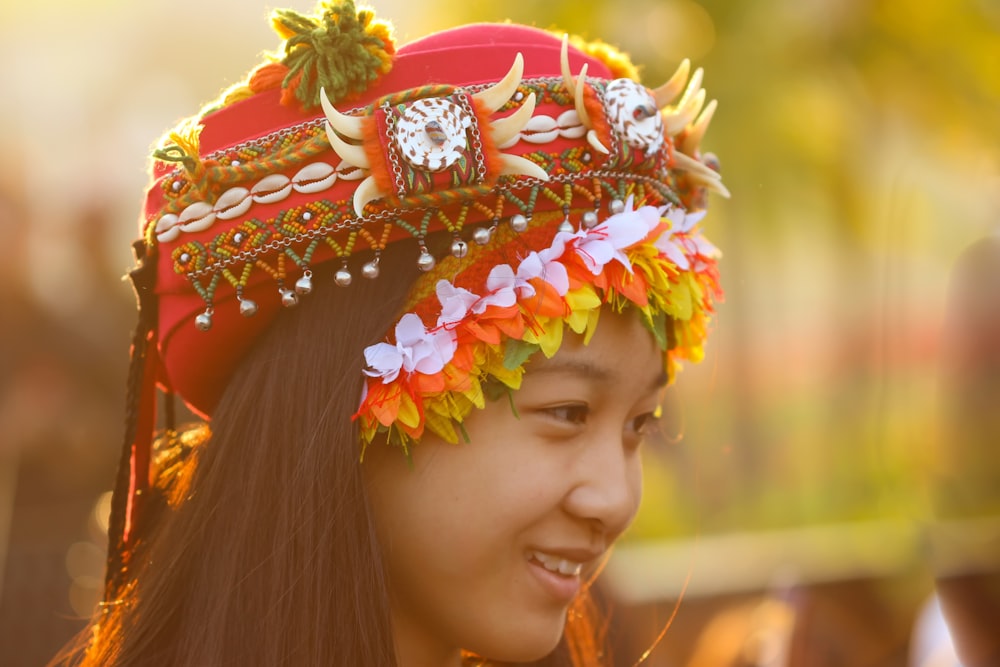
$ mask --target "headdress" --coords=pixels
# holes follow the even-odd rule
[[[603,305],[637,308],[660,343],[671,378],[681,359],[699,360],[714,302],[721,297],[715,264],[720,253],[699,233],[708,190],[726,195],[714,156],[700,152],[700,142],[716,106],[705,101],[700,68],[691,77],[687,60],[667,83],[652,91],[638,83],[628,59],[610,47],[566,40],[537,29],[507,24],[473,25],[438,33],[395,50],[388,27],[349,1],[323,4],[314,18],[283,10],[272,18],[284,48],[211,107],[170,135],[156,152],[133,279],[141,304],[130,375],[130,419],[111,522],[112,553],[127,553],[138,498],[149,483],[149,452],[157,383],[209,417],[235,366],[271,320],[316,289],[349,289],[353,281],[379,279],[381,254],[389,244],[409,244],[421,275],[397,324],[383,341],[365,341],[365,390],[356,417],[364,444],[381,434],[404,446],[428,430],[457,441],[462,419],[492,391],[517,388],[525,360],[536,351],[554,355],[566,328],[590,336]],[[427,243],[432,234],[449,234],[448,253],[434,257]],[[323,262],[337,267],[330,284],[316,284],[312,269]]]

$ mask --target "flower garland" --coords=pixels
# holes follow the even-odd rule
[[[665,353],[665,368],[672,380],[681,359],[700,360],[709,317],[721,296],[716,265],[721,252],[702,236],[697,226],[705,211],[689,213],[678,207],[634,206],[631,196],[622,211],[591,228],[557,232],[548,248],[528,253],[515,267],[504,263],[491,268],[482,295],[440,279],[435,289],[440,308],[436,323],[429,327],[414,311],[404,314],[397,323],[392,342],[381,342],[364,349],[366,380],[361,405],[355,415],[365,446],[381,432],[405,449],[424,434],[424,428],[455,444],[463,419],[475,408],[484,408],[487,384],[494,381],[509,390],[519,389],[526,359],[538,351],[551,358],[561,345],[565,325],[589,342],[604,303],[619,311],[630,305],[635,307]]]

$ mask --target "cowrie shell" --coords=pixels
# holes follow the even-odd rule
[[[317,162],[308,165],[299,170],[292,179],[293,188],[300,193],[316,193],[327,189],[333,185],[337,178],[337,174],[332,166],[324,162]]]
[[[181,230],[177,225],[179,217],[175,214],[164,214],[157,222],[155,228],[157,240],[162,243],[171,242],[175,240],[180,236]]]
[[[360,180],[366,177],[367,171],[351,164],[343,160],[336,168],[336,172],[339,179],[349,181]]]
[[[272,174],[259,181],[251,190],[252,197],[255,202],[263,204],[273,203],[283,200],[288,197],[292,190],[292,185],[290,179],[281,174]]]
[[[179,228],[185,232],[198,232],[206,230],[211,227],[215,220],[216,216],[212,206],[205,202],[195,202],[184,209],[179,216]]]
[[[246,213],[250,208],[253,202],[250,196],[250,191],[242,187],[235,187],[227,190],[220,196],[213,207],[218,218],[224,220],[228,220],[236,218]]]
[[[562,137],[569,138],[578,138],[583,137],[586,133],[587,129],[581,122],[578,114],[575,108],[564,112],[558,117],[557,122]]]

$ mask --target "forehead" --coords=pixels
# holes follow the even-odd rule
[[[554,374],[576,375],[597,381],[613,383],[626,383],[644,388],[665,385],[667,380],[663,352],[659,348],[652,333],[642,323],[637,312],[628,310],[619,314],[606,308],[601,313],[596,329],[591,339],[585,342],[583,336],[576,334],[567,334],[556,354],[550,358],[540,357],[531,361],[526,368],[527,377]]]

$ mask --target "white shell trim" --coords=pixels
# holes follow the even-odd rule
[[[246,214],[254,203],[265,204],[275,203],[286,199],[293,191],[305,194],[315,194],[331,188],[338,180],[352,181],[362,179],[367,175],[367,171],[343,162],[335,167],[325,162],[314,162],[303,167],[290,179],[282,174],[271,174],[258,181],[252,188],[234,187],[223,192],[213,205],[203,202],[194,202],[177,214],[165,214],[158,219],[155,226],[157,240],[162,243],[174,242],[184,232],[199,232],[210,228],[216,220],[233,220]]]
[[[578,138],[586,135],[587,129],[582,123],[575,109],[571,109],[562,113],[556,118],[543,114],[534,115],[526,124],[523,130],[510,140],[499,146],[500,149],[509,148],[522,140],[533,144],[545,144],[560,138]]]

